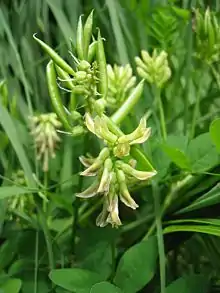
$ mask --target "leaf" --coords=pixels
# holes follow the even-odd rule
[[[214,166],[218,163],[218,155],[212,142],[210,138],[210,134],[209,133],[205,133],[198,136],[190,142],[187,152],[187,156],[190,158],[191,171],[196,173],[197,172],[203,172],[209,169]]]
[[[5,187],[0,187],[0,200],[10,197],[19,195],[24,194],[30,193],[30,189],[24,187],[10,186],[3,186]]]
[[[218,204],[220,201],[220,184],[218,184],[202,196],[193,202],[193,203],[182,209],[175,213],[178,214],[184,213],[203,208],[213,205]]]
[[[76,268],[72,268],[74,269],[64,269],[52,270],[49,275],[49,277],[52,281],[55,284],[67,290],[72,291],[76,293],[90,293],[90,290],[93,285],[104,280],[100,276],[100,275],[90,271]]]
[[[147,241],[143,241],[135,245],[127,250],[122,257],[119,262],[114,280],[115,285],[122,289],[123,292],[130,293],[134,293],[142,289],[153,277],[155,273],[156,266],[156,262],[158,255],[156,237],[150,237]]]
[[[20,291],[22,283],[20,279],[8,279],[2,286],[1,284],[0,290],[1,288],[4,293],[18,293]]]
[[[183,169],[189,169],[189,163],[188,159],[184,153],[180,150],[176,148],[169,147],[168,145],[163,145],[162,147],[164,151],[173,162],[179,167]]]
[[[93,286],[90,292],[91,293],[122,293],[121,289],[108,282],[100,282],[102,283],[98,283]]]
[[[104,230],[99,228],[90,228],[88,229],[82,229],[79,233],[79,237],[80,239],[76,246],[76,254],[81,265],[81,268],[89,270],[99,274],[99,275],[103,277],[103,280],[107,279],[110,275],[112,271],[112,259],[111,244],[115,241],[119,231],[109,228],[105,228]]]
[[[220,230],[218,226],[206,225],[170,225],[164,229],[164,234],[166,234],[176,232],[195,232],[202,233],[210,235],[218,236],[219,238],[220,234]]]
[[[205,276],[201,275],[192,275],[188,276],[185,276],[178,279],[173,282],[167,287],[166,292],[167,293],[196,293],[206,293],[208,292],[209,282],[207,278]]]
[[[212,141],[215,145],[218,151],[220,152],[220,118],[219,118],[215,120],[211,123],[209,131],[211,138]]]
[[[178,166],[183,169],[189,169],[190,166],[189,161],[186,155],[185,154],[187,148],[188,142],[187,138],[184,136],[178,136],[172,135],[168,137],[166,144],[163,144],[162,147],[163,150],[172,161]]]
[[[37,185],[36,184],[33,178],[32,173],[31,167],[25,151],[23,147],[19,137],[17,134],[15,126],[13,120],[12,120],[10,115],[6,109],[2,106],[1,101],[0,103],[0,122],[12,144],[15,151],[17,155],[21,165],[24,171],[29,183],[31,187],[35,187]]]

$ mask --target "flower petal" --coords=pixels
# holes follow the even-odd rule
[[[80,175],[85,176],[95,176],[100,167],[103,165],[104,161],[108,158],[109,154],[109,149],[107,148],[103,148],[98,157],[95,159],[94,163],[87,168],[87,169],[80,173]]]
[[[156,170],[153,170],[149,172],[144,171],[140,171],[133,168],[129,165],[123,162],[119,161],[116,162],[116,163],[119,168],[127,174],[136,178],[140,180],[145,180],[149,179],[157,174]]]
[[[113,164],[112,163],[111,159],[110,158],[106,159],[106,160],[104,164],[104,168],[101,179],[100,184],[98,190],[99,193],[108,192],[109,190],[109,188],[111,180],[111,175],[110,173],[112,169]]]
[[[97,193],[97,191],[99,184],[96,180],[92,185],[87,188],[87,189],[80,193],[77,193],[76,196],[82,198],[89,198],[94,197]]]

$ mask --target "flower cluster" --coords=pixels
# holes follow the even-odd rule
[[[196,43],[195,41],[196,49],[196,57],[210,64],[219,60],[220,56],[220,26],[216,17],[213,13],[212,14],[208,8],[203,16],[197,9],[195,12],[196,17],[195,18],[195,23]]]
[[[123,66],[114,65],[113,67],[109,64],[107,65],[108,83],[108,84],[107,107],[115,109],[118,107],[124,102],[127,97],[127,96],[134,86],[136,81],[136,77],[132,75],[132,69],[130,65],[130,64]]]
[[[150,128],[146,128],[146,117],[142,118],[138,127],[131,133],[127,135],[118,135],[110,130],[104,115],[95,117],[94,120],[87,112],[85,120],[87,128],[106,143],[106,147],[102,149],[97,158],[92,158],[80,157],[80,160],[87,169],[80,174],[83,176],[96,176],[96,181],[84,191],[76,195],[82,198],[89,198],[98,195],[103,195],[103,209],[98,217],[96,222],[98,226],[103,227],[109,223],[113,226],[117,226],[121,225],[118,204],[119,200],[132,209],[136,209],[138,206],[129,193],[128,185],[133,184],[140,180],[147,180],[156,174],[155,170],[148,172],[136,170],[133,161],[125,162],[122,157],[128,156],[130,152],[130,146],[134,144],[139,144],[144,142],[150,137]]]
[[[18,194],[20,195],[16,195],[9,198],[7,204],[8,204],[8,208],[9,218],[12,219],[13,217],[13,211],[24,212],[28,214],[31,214],[35,206],[34,199],[32,194]],[[27,182],[23,170],[18,170],[18,171],[12,174],[12,176],[13,184],[17,186],[23,187],[27,187]]]
[[[38,160],[42,159],[43,161],[43,171],[46,172],[48,171],[49,159],[50,155],[53,159],[55,156],[55,152],[56,146],[60,141],[60,139],[57,133],[57,129],[61,128],[61,123],[58,121],[57,116],[55,113],[50,113],[46,114],[42,114],[37,116],[30,117],[31,125],[31,133],[33,136],[37,151],[37,158]]]
[[[167,61],[168,54],[164,51],[158,53],[156,49],[153,51],[152,58],[147,51],[143,50],[141,51],[141,55],[142,59],[138,57],[135,57],[135,59],[137,67],[137,71],[139,75],[150,83],[155,85],[160,88],[161,87],[166,83],[171,76],[171,71]]]

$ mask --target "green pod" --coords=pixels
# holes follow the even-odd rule
[[[103,96],[101,97],[105,98],[107,97],[108,89],[108,84],[107,67],[106,60],[103,42],[100,32],[100,30],[98,33],[97,48],[96,52],[98,68],[99,80],[98,89],[99,87],[99,93]]]
[[[89,45],[88,52],[88,57],[87,59],[89,63],[92,62],[93,59],[96,53],[97,43],[97,41],[95,41]]]
[[[93,19],[93,9],[92,11],[88,17],[86,21],[84,26],[83,35],[84,39],[83,46],[84,59],[87,60],[88,56],[89,45],[91,40],[92,35]]]
[[[64,61],[53,49],[41,40],[36,37],[36,34],[34,34],[33,37],[40,45],[45,52],[49,55],[54,62],[56,64],[66,72],[74,77],[75,73],[71,66]]]
[[[68,107],[70,112],[77,110],[76,109],[77,104],[76,103],[76,97],[74,92],[71,92],[70,96],[69,107]]]
[[[55,65],[56,71],[58,76],[61,80],[62,81],[63,81],[66,87],[71,90],[74,88],[74,85],[72,81],[71,82],[71,78],[68,73],[67,73],[60,67],[56,64]]]
[[[77,27],[76,45],[76,49],[77,53],[79,59],[83,60],[85,59],[84,56],[84,50],[83,52],[84,44],[84,37],[82,21],[82,16],[80,16],[79,19]]]
[[[56,73],[54,63],[52,60],[47,64],[46,71],[47,83],[51,101],[54,109],[59,118],[66,130],[71,131],[72,131],[72,129],[68,121],[66,112],[65,112],[62,101],[60,96],[59,91],[56,80]]]

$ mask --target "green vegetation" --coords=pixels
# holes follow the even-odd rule
[[[209,293],[220,292],[220,219],[219,214],[220,192],[219,184],[220,170],[220,1],[130,0],[83,1],[77,0],[52,0],[20,1],[16,0],[1,3],[0,14],[0,183],[0,293],[136,293],[140,292],[161,293]]]

